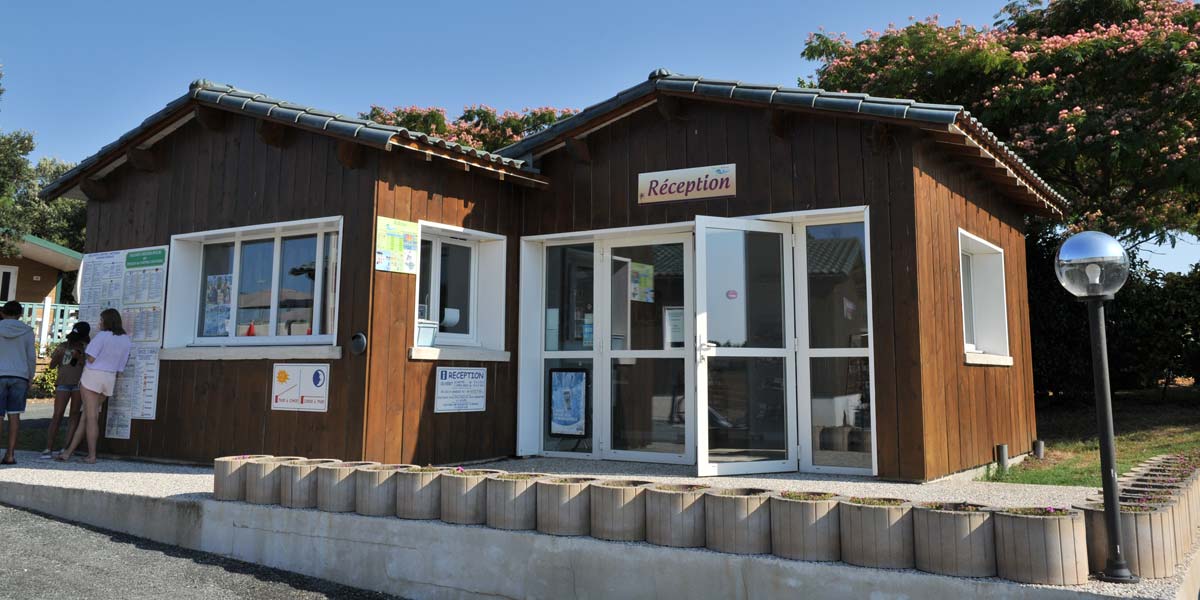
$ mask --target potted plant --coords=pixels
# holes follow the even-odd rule
[[[991,577],[996,575],[995,538],[991,511],[980,505],[961,502],[929,502],[916,504],[913,511],[914,555],[915,566],[918,570],[938,574],[963,577]]]
[[[588,535],[590,523],[590,493],[589,486],[593,479],[578,477],[544,478],[536,481],[537,531],[552,535],[571,536]]]
[[[376,465],[380,463],[369,461],[354,461],[352,462],[336,462],[317,466],[317,509],[328,512],[353,512],[357,506],[355,497],[356,485],[354,474],[359,467]]]
[[[533,530],[537,527],[536,480],[547,476],[539,473],[501,473],[488,478],[486,485],[487,525],[493,528],[509,530]]]
[[[305,457],[291,456],[283,456],[281,457],[266,457],[248,461],[241,467],[244,472],[246,489],[245,500],[250,503],[267,505],[278,504],[280,500],[280,491],[279,474],[277,468],[280,464],[296,460],[303,460]]]
[[[1066,508],[1048,507],[999,508],[993,515],[996,540],[997,573],[1002,578],[1024,583],[1059,585],[1077,585],[1087,582],[1088,568],[1085,520],[1081,511]]]
[[[842,560],[852,565],[882,568],[911,568],[915,566],[912,513],[912,504],[907,500],[891,498],[852,497],[842,501],[839,510]]]
[[[243,468],[245,464],[252,460],[270,458],[270,455],[237,455],[218,458],[214,460],[214,498],[218,500],[240,501],[245,499],[245,474]]]
[[[441,474],[440,517],[443,522],[466,525],[486,523],[486,477],[502,474],[500,470],[476,469],[467,469],[457,467],[446,471]]]
[[[402,464],[381,464],[364,466],[357,469],[354,475],[355,483],[355,512],[360,515],[371,516],[395,516],[396,487],[396,473],[402,470],[412,468],[416,465]]]
[[[1132,573],[1140,577],[1149,579],[1171,577],[1176,573],[1176,564],[1182,560],[1187,551],[1179,552],[1170,506],[1148,502],[1121,503],[1119,518],[1126,562]],[[1077,507],[1084,512],[1089,572],[1097,573],[1104,569],[1107,558],[1108,540],[1103,502],[1088,502]]]
[[[685,484],[659,484],[645,488],[647,542],[656,545],[674,547],[705,547],[705,493],[709,488],[703,485]]]
[[[440,518],[441,494],[440,476],[446,469],[442,467],[425,466],[399,471],[395,474],[396,486],[396,514],[399,518],[428,520]]]
[[[707,491],[705,497],[705,531],[706,547],[713,551],[738,554],[767,554],[771,552],[771,529],[769,491],[755,488],[715,488]]]
[[[305,459],[283,463],[278,466],[280,485],[280,505],[289,508],[314,508],[317,503],[317,478],[316,469],[320,465],[340,462],[336,459]]]
[[[644,489],[651,482],[632,480],[602,480],[594,481],[591,487],[591,513],[590,530],[593,538],[617,541],[644,541],[646,534],[646,513]]]
[[[811,561],[839,561],[841,556],[839,512],[839,503],[836,494],[819,492],[785,491],[770,495],[771,539],[772,554],[784,558]]]

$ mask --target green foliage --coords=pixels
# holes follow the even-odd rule
[[[1200,354],[1200,263],[1188,273],[1166,273],[1150,268],[1139,260],[1133,276],[1108,307],[1110,347],[1113,385],[1121,389],[1147,388],[1169,383],[1177,376],[1200,377],[1200,365],[1196,362]]]
[[[383,124],[397,126],[440,137],[449,141],[488,151],[495,151],[549,126],[558,120],[574,114],[574,110],[545,107],[500,113],[487,105],[476,105],[465,107],[461,115],[452,121],[448,121],[444,109],[432,107],[426,108],[414,106],[386,108],[374,104],[368,112],[360,113],[360,117]]]
[[[40,398],[53,397],[56,386],[57,378],[57,369],[48,368],[36,375],[33,379],[29,395],[34,398]]]

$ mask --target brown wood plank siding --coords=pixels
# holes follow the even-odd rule
[[[14,299],[20,302],[35,303],[42,303],[49,296],[55,296],[60,271],[53,267],[33,260],[21,257],[0,258],[0,266],[12,266],[18,269],[15,281],[16,291]],[[53,297],[52,301],[57,302],[57,297]]]
[[[411,360],[408,355],[413,344],[417,278],[408,274],[373,272],[372,311],[364,458],[377,461],[446,464],[514,454],[515,450],[516,408],[516,363],[492,362]],[[436,163],[431,164],[407,154],[384,155],[376,188],[377,215],[414,221],[425,220],[507,235],[506,281],[518,281],[519,244],[518,227],[522,216],[541,220],[541,214],[526,215],[521,207],[521,191],[511,184]],[[482,412],[434,414],[435,375],[437,366],[483,367],[488,369],[487,411]],[[512,283],[505,288],[505,313],[501,314],[489,297],[496,290],[479,290],[477,321],[505,319],[506,349],[516,356],[517,289]],[[583,220],[591,220],[590,205],[581,204],[577,213]],[[564,197],[573,200],[576,190],[567,186]],[[587,201],[586,187],[577,194],[582,201]]]
[[[926,480],[991,462],[995,444],[1008,443],[1010,455],[1029,452],[1036,433],[1033,399],[1023,215],[1015,205],[1000,196],[990,185],[928,144],[916,144],[913,163],[918,250],[917,262],[920,334],[920,347],[926,351],[920,361]],[[1010,367],[966,365],[964,361],[962,301],[958,239],[959,227],[1003,248],[1009,345],[1014,364]]]
[[[345,219],[341,261],[338,344],[343,347],[343,359],[331,361],[331,392],[328,413],[299,413],[269,410],[271,368],[273,360],[161,361],[157,418],[152,421],[134,420],[130,440],[104,440],[105,451],[121,454],[201,461],[232,453],[293,453],[355,459],[362,455],[366,359],[348,353],[349,336],[368,327],[369,270],[360,266],[372,263],[373,194],[378,153],[368,152],[363,168],[347,171],[336,160],[336,142],[329,138],[296,130],[289,131],[285,149],[267,146],[256,136],[253,119],[228,114],[220,132],[206,129],[193,120],[153,147],[161,166],[148,174],[123,165],[105,179],[114,196],[109,200],[88,202],[88,253],[169,244],[172,235],[231,227],[339,215]]]
[[[911,141],[902,130],[891,137],[876,133],[872,124],[860,120],[798,114],[784,137],[773,135],[766,110],[720,103],[686,101],[686,120],[666,121],[654,107],[645,108],[588,135],[590,163],[576,163],[564,149],[542,156],[537,166],[554,182],[550,190],[528,192],[519,235],[533,235],[693,220],[696,215],[739,216],[807,209],[868,205],[870,214],[875,355],[876,414],[881,477],[924,480],[920,362],[915,281],[916,261]],[[657,205],[638,205],[636,195],[637,173],[736,162],[738,198],[691,201]]]

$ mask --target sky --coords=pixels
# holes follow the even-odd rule
[[[992,23],[997,8],[1007,0],[841,0],[837,2],[739,2],[696,0],[689,2],[361,2],[222,2],[69,2],[44,0],[6,4],[0,15],[0,60],[6,92],[0,100],[0,131],[31,130],[38,145],[32,157],[52,156],[75,162],[90,155],[187,90],[190,81],[203,78],[346,114],[357,114],[374,104],[442,106],[453,116],[466,104],[484,103],[502,110],[542,106],[583,108],[639,82],[658,66],[680,73],[758,83],[795,84],[797,77],[812,75],[815,65],[800,57],[808,33],[820,27],[858,37],[865,31],[938,13],[943,22]],[[1151,248],[1147,256],[1158,269],[1181,270],[1200,259],[1200,242],[1190,239],[1175,248]],[[928,101],[959,102],[945,97]]]

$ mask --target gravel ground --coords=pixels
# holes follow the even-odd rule
[[[102,458],[94,465],[84,464],[78,457],[72,462],[64,463],[39,458],[39,453],[30,451],[17,451],[17,465],[0,467],[0,483],[7,481],[54,486],[81,488],[144,496],[165,497],[188,495],[212,494],[212,468],[107,459]]]
[[[383,599],[391,596],[354,589],[326,581],[203,553],[191,551],[48,518],[26,511],[0,506],[0,536],[4,541],[0,546],[0,598],[21,600],[83,598],[98,600],[150,599],[203,600],[247,599],[266,600],[335,598],[344,599]]]

